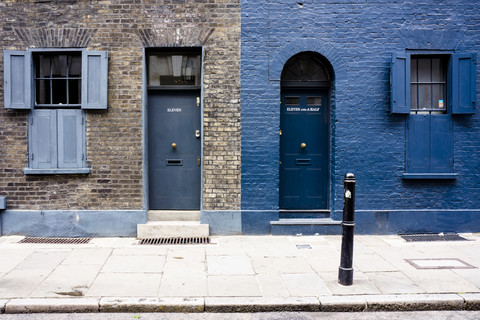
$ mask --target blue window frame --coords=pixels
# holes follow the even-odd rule
[[[107,52],[101,51],[90,51],[74,49],[32,49],[27,51],[4,51],[4,71],[5,109],[23,109],[30,110],[28,127],[29,151],[29,167],[24,169],[25,174],[85,174],[90,172],[90,168],[86,168],[85,109],[107,109],[107,85],[108,59]]]
[[[456,175],[453,171],[453,137],[454,133],[452,115],[459,114],[475,114],[476,96],[476,77],[475,54],[466,53],[428,52],[408,51],[392,55],[391,70],[391,113],[408,115],[406,122],[406,162],[404,178],[409,179],[453,179]]]

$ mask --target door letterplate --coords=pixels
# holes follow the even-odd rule
[[[201,163],[201,159],[199,155],[197,158],[197,166],[200,166]]]

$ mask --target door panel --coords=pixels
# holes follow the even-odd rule
[[[197,104],[198,91],[177,91],[172,94],[160,91],[150,91],[148,99],[148,150],[149,172],[149,209],[163,209],[198,210],[200,206],[200,166],[201,138],[195,134],[197,130],[201,133],[200,108]]]
[[[282,90],[281,119],[280,158],[280,209],[326,209],[328,205],[328,175],[329,153],[329,121],[328,94],[316,91],[295,89],[295,90]]]

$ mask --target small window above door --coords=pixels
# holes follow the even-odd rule
[[[182,53],[164,52],[153,52],[148,55],[148,86],[152,87],[175,86],[201,86],[201,56],[199,53],[189,52]]]

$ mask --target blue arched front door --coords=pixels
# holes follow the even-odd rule
[[[319,210],[328,208],[329,172],[329,114],[328,91],[319,89],[283,88],[281,96],[281,112],[280,125],[281,129],[280,144],[280,177],[279,206],[281,210]]]

